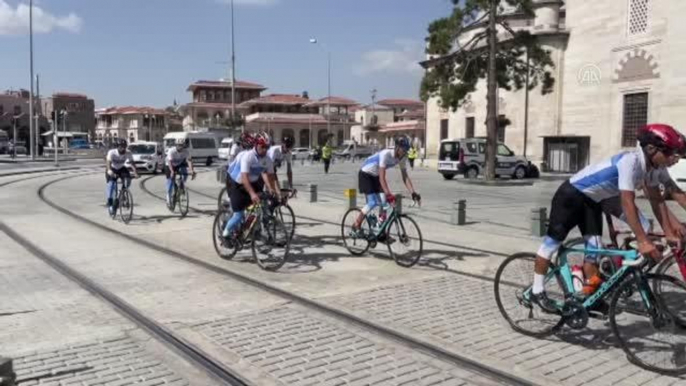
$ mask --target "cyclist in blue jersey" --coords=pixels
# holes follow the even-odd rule
[[[586,167],[561,185],[553,197],[547,234],[537,254],[531,300],[545,311],[553,313],[557,312],[555,303],[548,298],[544,289],[545,276],[548,271],[550,259],[558,250],[570,231],[575,227],[579,228],[586,242],[586,248],[595,249],[601,248],[602,222],[602,201],[619,196],[623,213],[629,226],[636,237],[640,253],[658,260],[661,255],[642,227],[635,201],[635,190],[643,188],[649,199],[655,216],[661,225],[669,242],[681,243],[669,220],[668,209],[653,179],[646,178],[651,174],[674,164],[686,145],[680,133],[670,126],[661,124],[650,124],[640,129],[637,136],[639,146],[634,150],[623,152],[597,164]],[[596,262],[598,255],[588,254],[585,258],[583,269],[587,280],[582,291],[586,295],[592,294],[602,283]]]
[[[410,139],[406,136],[400,136],[395,139],[395,149],[384,149],[369,157],[365,160],[358,174],[358,179],[359,191],[366,195],[366,205],[364,206],[353,227],[355,231],[359,229],[365,216],[377,206],[386,206],[387,202],[392,201],[394,197],[388,185],[386,177],[387,173],[387,169],[398,165],[404,182],[406,187],[410,192],[414,201],[421,202],[421,197],[415,190],[411,180],[408,175],[406,167],[407,154],[411,144]]]
[[[255,148],[239,153],[237,158],[229,167],[227,179],[228,189],[233,215],[226,224],[223,235],[229,242],[235,238],[235,232],[243,220],[245,209],[252,204],[259,203],[260,199],[258,194],[262,189],[259,183],[261,178],[271,192],[279,192],[273,185],[274,181],[274,168],[270,159],[266,156],[269,145],[269,137],[265,134],[259,134],[254,139],[245,135],[245,144]]]

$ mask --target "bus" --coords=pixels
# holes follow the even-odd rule
[[[180,138],[187,140],[189,152],[194,162],[202,162],[209,167],[218,157],[219,144],[215,135],[211,133],[201,132],[173,132],[165,135],[164,138],[164,143],[165,153],[175,146],[176,140]]]

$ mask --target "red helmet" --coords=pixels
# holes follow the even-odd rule
[[[242,133],[240,138],[239,141],[240,145],[245,149],[249,149],[253,147],[255,143],[255,139],[252,134],[246,131]]]
[[[270,139],[268,134],[264,133],[260,133],[255,136],[255,146],[261,145],[267,147],[270,145]]]
[[[649,124],[638,130],[637,137],[641,147],[652,145],[663,150],[666,150],[677,153],[681,153],[686,145],[684,138],[680,133],[671,126],[663,124]]]

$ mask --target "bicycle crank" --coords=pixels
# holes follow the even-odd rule
[[[587,326],[589,317],[587,310],[584,308],[583,304],[575,300],[569,300],[565,302],[562,310],[562,314],[565,322],[570,328],[577,330],[583,329]]]

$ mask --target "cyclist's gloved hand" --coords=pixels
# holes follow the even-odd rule
[[[108,176],[113,177],[114,177],[114,172],[112,170],[108,170],[107,173]]]
[[[393,204],[395,203],[395,196],[392,194],[387,194],[385,195],[387,203],[392,205]]]
[[[258,204],[260,202],[260,198],[257,194],[253,193],[252,195],[251,193],[251,199],[253,203],[254,204]]]
[[[419,203],[421,202],[421,197],[418,193],[414,192],[412,194],[412,200]]]
[[[661,258],[661,253],[656,247],[649,239],[644,242],[640,242],[638,245],[640,253],[645,256],[651,258],[656,261],[659,261]]]

